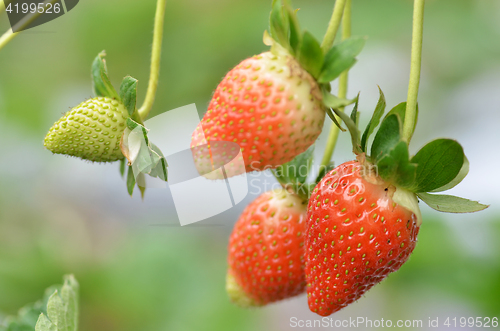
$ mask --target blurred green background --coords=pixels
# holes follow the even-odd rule
[[[130,74],[139,80],[139,100],[143,100],[147,83],[155,1],[83,0],[71,12],[49,23],[23,32],[0,52],[0,314],[15,314],[19,308],[42,297],[45,287],[61,282],[62,274],[74,273],[81,284],[81,330],[103,331],[216,330],[290,330],[290,317],[315,320],[316,315],[309,313],[305,296],[257,310],[242,310],[230,304],[225,296],[226,245],[231,226],[244,206],[256,196],[249,196],[234,209],[214,218],[225,226],[176,226],[175,212],[169,194],[147,193],[143,203],[138,196],[129,198],[115,165],[96,165],[52,154],[43,149],[43,137],[52,123],[71,107],[91,96],[90,65],[96,55],[105,48],[111,81],[118,86],[123,76]],[[500,113],[500,6],[499,0],[429,0],[426,9],[420,117],[413,144],[414,150],[433,137],[447,136],[460,139],[471,162],[471,174],[454,193],[493,205],[486,212],[467,215],[442,215],[423,207],[425,218],[414,255],[405,266],[354,304],[332,317],[338,319],[362,316],[373,319],[422,319],[425,330],[428,318],[500,316],[500,226],[498,156]],[[202,114],[213,90],[226,72],[243,59],[267,49],[261,42],[272,0],[168,0],[160,82],[153,115],[194,102]],[[349,88],[352,97],[360,90],[364,122],[376,103],[378,83],[387,95],[389,107],[405,100],[409,69],[412,5],[410,0],[353,0],[353,34],[370,36],[367,45],[352,73]],[[321,38],[335,1],[317,0],[294,0],[303,27]],[[342,135],[334,159],[338,164],[350,158],[348,137]],[[9,29],[6,13],[0,15],[0,32]],[[323,133],[316,152],[320,155],[325,139]]]

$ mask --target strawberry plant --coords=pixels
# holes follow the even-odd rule
[[[409,158],[408,143],[403,138],[402,125],[406,109],[406,103],[402,103],[391,110],[384,118],[375,136],[368,156],[368,139],[383,115],[386,100],[382,93],[379,102],[372,118],[363,134],[357,130],[357,106],[350,117],[341,112],[335,111],[349,128],[357,160],[345,163],[327,173],[312,192],[308,208],[306,251],[306,273],[308,284],[308,297],[311,310],[321,315],[326,316],[345,307],[359,298],[370,288],[381,281],[390,273],[396,271],[407,261],[415,246],[422,219],[418,203],[419,199],[438,211],[459,213],[480,211],[488,207],[476,202],[452,196],[429,194],[446,190],[458,184],[468,172],[468,162],[462,148],[456,141],[448,139],[436,139],[425,146],[414,156]]]
[[[45,291],[45,295],[43,299],[33,304],[25,306],[21,309],[16,317],[9,317],[0,322],[0,331],[78,331],[79,309],[79,285],[73,275],[68,275],[64,277],[64,284],[51,286]]]
[[[236,144],[241,150],[245,172],[270,170],[283,188],[263,193],[245,209],[236,223],[229,240],[226,290],[231,300],[242,307],[263,306],[307,292],[309,309],[322,316],[327,316],[348,306],[408,261],[416,246],[419,232],[425,230],[419,203],[423,202],[439,212],[460,213],[477,212],[488,207],[478,202],[439,193],[457,186],[468,173],[469,163],[461,145],[453,139],[435,139],[424,146],[414,155],[410,155],[409,146],[417,124],[423,26],[424,0],[415,0],[410,80],[407,101],[398,104],[386,113],[387,101],[382,91],[370,121],[363,131],[359,130],[358,98],[347,98],[348,72],[364,46],[366,37],[351,37],[351,0],[337,0],[323,42],[301,29],[296,12],[287,0],[273,0],[269,30],[264,33],[263,42],[270,50],[245,59],[228,72],[216,88],[202,120],[191,136],[193,156],[205,176],[212,170],[225,165],[233,153],[225,154],[229,144]],[[149,84],[144,105],[137,106],[137,80],[129,76],[124,78],[118,90],[111,84],[103,51],[96,57],[91,68],[95,96],[73,108],[54,124],[45,137],[44,146],[55,154],[63,154],[94,162],[119,162],[122,176],[127,166],[127,188],[130,196],[137,184],[143,196],[145,188],[143,181],[145,175],[168,181],[168,165],[160,149],[150,140],[144,123],[152,107],[157,87],[165,1],[158,0]],[[34,312],[39,316],[35,331],[78,330],[78,283],[69,276],[62,287],[47,299],[47,308],[40,303],[21,311],[17,318],[10,318],[2,327],[6,330],[30,330]],[[321,132],[327,115],[332,124],[319,172],[314,180],[310,178],[314,145]],[[334,167],[332,156],[340,131],[348,131],[352,140],[353,160]],[[339,79],[339,92],[332,93],[331,82]],[[15,35],[9,35],[0,41],[1,48]],[[355,104],[350,116],[343,112],[351,104]],[[342,25],[341,42],[334,42]],[[243,173],[238,169],[229,176]]]
[[[305,247],[305,271],[309,308],[316,313],[325,317],[347,306],[358,299],[374,285],[380,282],[389,274],[398,270],[408,259],[415,248],[422,221],[418,200],[441,212],[463,213],[480,211],[488,207],[477,202],[457,197],[432,193],[445,191],[459,184],[468,173],[469,163],[460,144],[453,139],[438,139],[428,143],[411,158],[408,147],[416,125],[418,112],[417,99],[420,74],[424,0],[415,0],[411,74],[407,101],[397,105],[384,116],[386,101],[382,92],[372,117],[362,135],[359,129],[358,97],[350,117],[342,111],[350,102],[346,99],[347,85],[347,71],[355,62],[355,56],[361,50],[363,38],[350,38],[350,23],[351,1],[337,0],[329,28],[322,46],[309,34],[300,32],[296,18],[287,1],[274,1],[270,19],[271,37],[265,33],[264,41],[272,47],[271,52],[243,62],[229,73],[218,88],[204,121],[199,129],[204,131],[208,141],[229,136],[236,142],[241,140],[242,146],[253,146],[244,155],[247,169],[253,159],[258,159],[257,167],[278,168],[274,173],[279,183],[293,195],[308,199]],[[281,106],[282,96],[275,91],[276,76],[273,70],[283,68],[279,64],[280,56],[297,56],[299,65],[313,77],[316,85],[310,82],[309,111],[315,111],[317,99],[336,126],[332,126],[320,172],[315,182],[307,184],[308,170],[305,176],[290,172],[295,167],[308,166],[312,161],[311,153],[304,153],[284,165],[261,150],[285,148],[284,153],[274,152],[283,161],[289,161],[312,144],[307,135],[293,141],[296,129],[306,132],[304,127],[291,127],[292,135],[286,131],[290,124],[287,117],[278,121],[285,128],[275,136],[275,126],[269,126],[271,132],[261,133],[260,122],[250,110],[256,110],[261,103],[262,120],[269,116],[268,110],[275,116],[290,109],[293,105]],[[230,279],[249,296],[254,289],[271,289],[278,284],[263,276],[260,268],[254,268],[253,263],[260,265],[260,260],[253,260],[246,252],[256,250],[252,242],[259,239],[261,234],[251,230],[241,231],[240,220],[236,225],[229,247],[230,276],[234,267],[234,252],[238,249],[246,260],[241,260],[240,265],[250,267],[244,270],[244,276]],[[341,126],[340,122],[344,123],[350,134],[356,159],[333,168],[331,158]],[[257,97],[249,101],[256,86],[245,81],[250,77],[261,78],[256,73],[262,69],[272,72],[268,81],[262,78]],[[329,82],[340,75],[339,96],[331,94]],[[343,41],[331,48],[342,18]],[[268,264],[271,280],[286,274]],[[314,126],[315,120],[309,113],[303,116],[303,125]],[[277,98],[273,106],[260,99],[261,95]],[[237,243],[234,239],[239,233],[248,237]],[[273,222],[271,215],[266,215],[263,222]],[[315,100],[316,87],[322,92]],[[264,296],[260,293],[252,298],[256,300]],[[375,133],[375,137],[370,146],[370,136]],[[241,217],[247,220],[247,209]],[[299,119],[292,117],[293,125]],[[290,96],[289,101],[298,99]]]
[[[131,76],[124,77],[118,93],[111,83],[108,74],[104,50],[95,58],[91,70],[95,97],[85,101],[70,110],[51,127],[44,140],[44,147],[56,154],[63,154],[76,157],[94,162],[111,162],[120,161],[120,172],[124,175],[127,160],[128,161],[127,190],[132,195],[137,179],[148,175],[166,181],[168,177],[166,160],[158,147],[149,141],[148,130],[144,127],[143,122],[148,116],[153,104],[157,88],[159,71],[164,16],[166,4],[164,0],[159,0],[157,4],[150,79],[146,97],[142,107],[137,108],[137,80]],[[144,196],[145,184],[143,180],[137,185]],[[130,135],[138,135],[139,139],[131,140]],[[132,146],[131,141],[135,142]]]

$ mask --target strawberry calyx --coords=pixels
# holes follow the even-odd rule
[[[353,152],[364,168],[365,179],[369,181],[376,181],[380,180],[395,187],[393,195],[394,201],[412,211],[417,217],[417,223],[421,224],[421,215],[418,206],[419,199],[434,209],[442,212],[463,213],[479,211],[489,207],[478,202],[448,195],[435,195],[428,192],[439,192],[450,189],[460,183],[468,173],[469,164],[462,147],[457,141],[450,139],[437,139],[427,144],[410,158],[408,144],[403,138],[402,129],[406,113],[406,101],[392,108],[382,120],[385,111],[386,103],[384,93],[380,89],[380,97],[372,117],[363,133],[358,130],[358,99],[350,116],[336,109],[332,109],[346,125],[350,133],[353,147]],[[369,143],[370,137],[375,132],[375,136],[369,150]]]
[[[137,79],[127,75],[122,81],[118,94],[109,80],[106,63],[104,58],[106,54],[103,50],[95,59],[92,65],[92,74],[94,91],[96,95],[103,96],[115,99],[122,103],[128,111],[129,116],[126,120],[126,126],[121,134],[120,147],[122,153],[128,161],[126,165],[124,158],[121,162],[120,170],[123,177],[126,166],[128,166],[127,181],[127,191],[132,196],[134,188],[136,184],[144,198],[145,187],[144,175],[148,175],[152,177],[167,181],[168,177],[167,164],[166,160],[158,147],[150,142],[148,135],[149,130],[144,127],[143,120],[139,114],[137,106]]]
[[[145,174],[167,181],[167,163],[158,147],[149,142],[147,135],[148,130],[144,126],[136,105],[137,87],[137,80],[127,75],[122,82],[118,93],[115,89],[109,79],[105,58],[106,52],[102,51],[94,60],[91,67],[91,75],[93,83],[93,89],[96,97],[88,100],[75,107],[58,120],[50,130],[45,139],[45,146],[54,153],[71,155],[96,162],[109,162],[120,161],[120,172],[124,177],[126,165],[125,156],[128,160],[127,189],[131,196],[136,184],[144,195],[145,183],[143,178]],[[128,143],[131,132],[140,132],[139,138],[132,143]],[[133,148],[133,152],[129,151],[129,147]]]
[[[316,83],[310,86],[319,86],[318,90],[310,92],[319,94],[318,98],[322,101],[327,113],[334,123],[340,127],[331,110],[340,108],[354,103],[356,99],[350,100],[340,98],[330,93],[331,89],[330,83],[334,80],[339,77],[341,73],[351,68],[357,62],[356,57],[362,50],[366,41],[366,37],[354,37],[347,39],[332,47],[326,52],[323,51],[318,40],[309,31],[302,31],[299,22],[297,15],[297,11],[292,8],[288,0],[274,0],[270,17],[270,32],[264,32],[264,44],[271,46],[271,51],[275,54],[286,54],[291,56],[298,62],[301,67],[309,73]]]

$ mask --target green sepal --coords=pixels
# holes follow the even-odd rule
[[[289,44],[293,55],[297,55],[301,41],[302,36],[301,35],[301,30],[297,14],[298,9],[294,11],[289,4],[289,0],[285,0],[285,7],[288,15],[289,29]]]
[[[128,193],[132,198],[134,188],[136,184],[136,181],[132,167],[133,166],[128,166],[127,181],[127,189]]]
[[[311,74],[314,78],[318,78],[318,76],[322,68],[324,60],[324,55],[322,50],[320,44],[312,34],[306,31],[303,34],[301,44],[300,42],[299,50],[297,58],[302,67]]]
[[[328,116],[337,127],[343,132],[347,131],[344,129],[338,121],[333,112],[331,108],[326,108],[326,112]]]
[[[406,108],[407,102],[403,102],[397,105],[388,112],[386,116],[387,117],[393,114],[398,114],[401,120],[401,123],[404,123],[406,114]],[[418,105],[417,103],[416,111],[415,115],[414,126],[411,133],[411,137],[416,127],[418,117],[419,109]]]
[[[454,196],[448,195],[442,195],[423,193],[417,193],[417,196],[430,207],[436,210],[441,212],[456,213],[468,213],[480,211],[485,209],[489,207],[489,205],[485,205],[478,202]]]
[[[440,192],[448,190],[454,187],[460,183],[467,175],[469,171],[469,162],[466,156],[464,154],[464,162],[460,171],[456,177],[451,181],[447,184],[431,191],[429,192]]]
[[[332,94],[328,90],[329,86],[323,85],[322,87],[323,103],[326,107],[326,112],[329,117],[333,122],[340,130],[344,132],[346,131],[337,120],[332,112],[332,110],[343,108],[357,101],[357,98],[351,100],[347,99],[340,98]]]
[[[401,123],[398,114],[393,114],[383,120],[381,125],[375,136],[374,140],[371,147],[371,154],[370,156],[373,163],[377,164],[378,160],[389,154],[392,149],[401,141]]]
[[[361,141],[361,149],[366,153],[367,150],[368,140],[371,135],[375,129],[379,124],[380,120],[384,113],[386,105],[386,100],[384,95],[382,91],[379,86],[379,92],[380,96],[374,112],[362,136]]]
[[[120,97],[122,102],[126,108],[130,117],[132,117],[136,111],[136,105],[137,83],[137,79],[130,76],[126,76],[122,81],[120,88]]]
[[[288,15],[284,15],[282,0],[273,0],[272,9],[270,16],[270,33],[273,39],[287,49],[289,49],[288,40]]]
[[[350,99],[352,100],[340,98],[330,93],[325,86],[323,86],[322,91],[323,100],[323,104],[328,107],[334,109],[342,108],[346,106],[350,105],[356,102],[358,98]]]
[[[360,115],[358,111],[359,99],[360,94],[358,92],[357,98],[356,96],[356,101],[350,116],[351,120],[355,123],[356,126],[359,130],[359,115]]]
[[[128,118],[126,123],[127,127],[124,132],[121,144],[121,151],[136,172],[149,175],[152,177],[156,177],[166,181],[168,177],[167,165],[168,165],[163,155],[158,147],[150,142],[148,135],[148,130],[142,125],[129,118]],[[130,136],[134,134],[137,136]],[[136,135],[140,132],[139,136]]]
[[[124,158],[120,160],[120,166],[119,170],[122,177],[123,177],[125,173],[126,159]]]
[[[362,153],[362,151],[360,147],[360,133],[355,122],[348,115],[341,111],[337,109],[333,109],[336,115],[340,117],[341,119],[346,125],[350,133],[353,148],[353,152],[357,155],[358,155]]]
[[[91,71],[93,80],[93,85],[94,93],[98,96],[108,97],[116,99],[119,99],[119,96],[115,89],[112,85],[110,81],[108,76],[106,63],[104,58],[106,54],[104,50],[98,55],[93,62]]]
[[[425,145],[416,155],[412,157],[411,162],[418,164],[415,183],[414,192],[429,192],[440,188],[452,182],[459,174],[464,165],[465,155],[462,147],[457,141],[449,139],[437,139]]]
[[[161,158],[154,150],[152,150],[150,146],[143,146],[140,150],[135,162],[133,166],[137,168],[141,173],[148,174],[156,167]]]
[[[145,193],[146,189],[146,185],[144,173],[139,173],[138,177],[137,178],[137,186],[139,189],[141,193],[141,199],[144,200]],[[143,184],[138,184],[141,183]]]
[[[398,114],[392,114],[383,120],[371,146],[371,153],[370,158],[372,162],[376,166],[379,176],[386,181],[394,184],[397,186],[413,191],[418,166],[409,160],[408,144],[401,137],[401,131],[402,124]]]
[[[35,331],[58,331],[55,325],[42,313],[43,314],[40,314],[39,318],[35,326]]]
[[[366,42],[366,37],[351,37],[332,47],[325,56],[324,64],[318,79],[318,83],[327,83],[332,81],[340,75],[344,71],[351,68],[356,62],[356,57],[362,50]]]
[[[158,178],[164,181],[168,181],[168,164],[163,154],[159,148],[155,145],[151,143],[151,147],[153,151],[157,153],[160,157],[159,161],[149,174],[152,177]]]
[[[58,291],[55,291],[49,299],[47,306],[47,316],[50,320],[56,327],[57,331],[62,330],[66,330],[67,326],[65,307],[65,305],[61,297],[59,296]]]
[[[64,313],[66,325],[66,328],[62,328],[62,330],[67,331],[76,331],[78,328],[78,300],[77,291],[75,291],[75,284],[70,282],[72,281],[67,278],[61,290],[61,298],[64,304]],[[59,330],[59,324],[58,327]]]
[[[130,118],[127,118],[126,123],[128,129],[132,131],[138,127],[141,129],[144,135],[144,139],[146,140],[146,143],[149,143],[149,139],[147,135],[148,131],[143,125]]]
[[[376,163],[378,174],[381,178],[388,182],[392,183],[399,187],[407,189],[411,189],[414,184],[416,176],[417,165],[410,162],[409,159],[408,145],[405,141],[401,140],[381,158]]]

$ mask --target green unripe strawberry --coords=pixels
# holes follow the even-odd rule
[[[120,149],[120,140],[126,126],[126,120],[129,116],[126,107],[116,100],[106,97],[96,97],[83,102],[69,111],[59,120],[52,126],[45,138],[44,145],[47,149],[57,154],[65,154],[96,162],[111,162],[123,159],[124,157]]]

